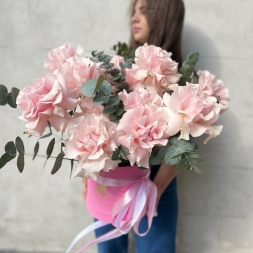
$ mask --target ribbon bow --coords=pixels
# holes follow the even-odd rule
[[[99,237],[87,244],[75,253],[81,253],[90,246],[94,244],[119,237],[123,234],[127,234],[133,226],[135,233],[141,236],[143,236],[147,234],[151,226],[153,218],[156,215],[155,206],[157,194],[157,190],[155,184],[148,178],[148,174],[147,176],[137,179],[133,179],[123,180],[107,178],[99,176],[97,182],[109,186],[123,186],[132,183],[132,185],[120,198],[114,205],[112,209],[112,220],[111,224],[115,226],[115,229],[109,232],[104,235]],[[104,222],[98,220],[80,232],[75,238],[65,253],[69,253],[72,248],[75,244],[78,241],[88,233],[96,229],[105,226],[111,223]],[[138,230],[139,226],[141,220],[146,214],[148,218],[148,230],[144,233],[140,234]]]

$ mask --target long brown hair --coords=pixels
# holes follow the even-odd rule
[[[184,17],[185,10],[184,5],[182,0],[146,0],[146,15],[150,30],[149,38],[147,42],[148,44],[157,46],[167,51],[172,52],[172,59],[179,63],[180,66],[182,63],[181,42]],[[136,48],[141,45],[141,44],[134,40],[132,33],[131,32],[130,45],[131,47]],[[132,17],[137,0],[133,0],[130,9],[131,18]]]

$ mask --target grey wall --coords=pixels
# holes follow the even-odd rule
[[[178,177],[178,191],[180,205],[177,242],[179,253],[253,253],[253,139],[252,135],[253,123],[253,73],[252,69],[253,49],[253,0],[204,0],[185,0],[186,15],[183,46],[184,56],[193,51],[200,51],[201,59],[198,65],[198,69],[207,69],[223,80],[230,90],[232,99],[230,109],[220,118],[219,123],[224,125],[224,130],[219,138],[212,140],[205,146],[199,139],[200,152],[206,161],[201,165],[203,171],[201,175],[190,172],[180,173]],[[92,0],[42,0],[0,0],[0,82],[10,88],[14,86],[21,88],[32,84],[34,78],[42,76],[45,71],[42,66],[49,50],[69,41],[74,46],[81,44],[87,52],[93,49],[108,49],[118,41],[128,41],[128,0],[106,1]],[[73,237],[83,228],[92,222],[92,217],[86,212],[82,197],[82,183],[80,179],[69,179],[69,164],[65,163],[62,169],[54,176],[49,175],[53,161],[49,161],[43,170],[44,158],[38,158],[36,162],[31,162],[31,157],[27,157],[26,168],[21,176],[14,161],[0,171],[0,252],[16,251],[23,252],[64,252]],[[18,111],[2,106],[0,117],[0,153],[3,153],[5,143],[23,132],[24,124],[17,119]],[[24,137],[27,147],[27,153],[31,153],[35,140]],[[95,245],[85,252],[96,252]],[[90,241],[93,234],[84,239],[82,243]],[[41,152],[46,149],[46,142]]]

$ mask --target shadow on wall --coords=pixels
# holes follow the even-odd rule
[[[198,63],[197,62],[196,70],[207,70],[207,69],[218,77],[222,76],[221,75],[222,70],[221,69],[221,65],[219,59],[219,53],[215,45],[215,42],[206,34],[199,30],[195,27],[185,24],[184,27],[183,31],[182,46],[182,52],[184,60],[190,53],[197,52],[201,53],[200,54],[200,59]]]

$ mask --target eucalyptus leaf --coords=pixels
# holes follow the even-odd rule
[[[97,92],[93,100],[93,105],[96,106],[106,103],[110,98],[110,96],[106,96],[102,93],[101,92]]]
[[[191,138],[188,140],[180,139],[179,141],[178,137],[172,137],[174,138],[170,139],[170,143],[173,145],[177,146],[179,148],[183,151],[192,150],[194,149],[196,144],[194,139],[192,138]]]
[[[111,158],[114,162],[115,161],[120,159],[120,149],[116,149],[115,152],[114,150]]]
[[[101,85],[100,87],[100,91],[104,94],[108,96],[110,96],[112,91],[112,87],[110,83],[106,80],[104,80]]]
[[[16,147],[13,141],[8,142],[5,146],[5,152],[9,154],[10,156],[14,156],[15,158],[16,154]]]
[[[8,91],[6,87],[4,85],[0,84],[0,105],[4,106],[5,105],[7,104],[7,97]]]
[[[192,166],[192,170],[198,173],[202,173],[202,172],[197,166],[193,164]]]
[[[64,156],[64,152],[63,154],[62,152],[58,154],[55,161],[53,168],[51,172],[52,175],[56,173],[61,167]]]
[[[7,103],[8,103],[10,107],[15,108],[18,106],[16,104],[13,100],[13,98],[11,93],[12,92],[8,93],[7,98]]]
[[[51,136],[52,135],[51,131],[50,133],[46,134],[39,138],[40,139],[46,138]]]
[[[131,154],[129,153],[129,149],[123,145],[120,145],[121,152],[126,155],[127,155]]]
[[[164,147],[160,147],[156,146],[152,149],[152,152],[149,159],[149,163],[152,165],[157,165],[161,164],[164,160],[164,153],[165,155],[164,150],[165,150]]]
[[[120,100],[118,95],[114,95],[116,96],[111,96],[109,102],[108,100],[107,105],[115,105],[119,104]]]
[[[114,113],[114,115],[118,117],[119,116],[123,114],[124,113],[124,109],[122,108],[117,109]]]
[[[48,160],[51,155],[53,151],[55,143],[55,138],[53,138],[49,143],[46,151],[47,157]]]
[[[94,96],[99,89],[105,78],[103,75],[100,75],[97,81],[97,83],[93,94]]]
[[[87,97],[94,97],[95,95],[94,96],[94,91],[96,87],[97,83],[97,80],[96,79],[92,79],[87,81],[81,86],[80,90],[83,95]]]
[[[20,90],[17,88],[13,87],[11,90],[12,98],[16,105],[16,100],[19,94]]]
[[[71,168],[70,177],[71,178],[74,164],[74,159],[72,159],[70,160],[71,164]]]
[[[132,63],[128,61],[125,63],[125,68],[130,69],[132,68]]]
[[[190,152],[186,152],[185,151],[184,156],[191,160],[194,160],[203,161],[203,158],[202,160],[198,152],[196,150],[194,153]]]
[[[36,157],[38,153],[39,149],[39,143],[38,140],[34,148],[34,152],[33,159],[32,159],[33,161]]]
[[[109,105],[104,107],[103,112],[105,114],[110,114],[114,113],[117,109],[117,105],[113,105],[111,106]]]
[[[125,63],[121,62],[119,64],[121,68],[121,69],[125,69],[126,66]]]
[[[178,157],[174,158],[176,156],[183,153],[183,151],[178,147],[174,145],[171,145],[166,151],[164,158],[164,162],[167,164],[173,165],[177,164],[180,160],[182,158]]]
[[[109,117],[110,121],[117,123],[119,122],[119,120],[115,115],[111,114],[109,114]]]
[[[19,153],[23,155],[25,154],[25,151],[24,144],[21,138],[18,136],[15,141],[16,147]]]
[[[199,52],[195,52],[191,54],[187,57],[190,61],[191,60],[196,63],[198,62],[199,58]]]
[[[181,160],[180,160],[176,167],[176,170],[181,170],[181,171],[185,170],[191,166],[191,164],[190,164],[188,159],[183,159]]]
[[[24,169],[24,155],[23,154],[19,154],[18,157],[17,162],[17,166],[20,173],[22,173]]]
[[[15,156],[11,156],[7,153],[6,153],[2,155],[0,159],[0,169],[5,166],[8,162],[15,158]]]
[[[111,74],[112,76],[116,76],[119,75],[120,71],[121,70],[116,69],[112,69],[114,70],[111,70]]]
[[[122,78],[122,77],[118,75],[119,76],[113,76],[109,79],[113,82],[116,82],[121,80]]]

